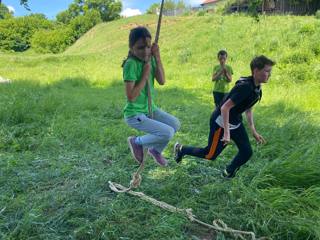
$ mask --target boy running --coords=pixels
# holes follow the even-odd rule
[[[240,167],[248,161],[252,155],[252,150],[247,133],[242,122],[242,113],[245,112],[252,134],[258,143],[265,143],[264,138],[256,131],[253,119],[252,107],[259,101],[261,100],[262,95],[261,84],[267,82],[271,74],[272,67],[276,63],[262,55],[253,59],[250,64],[252,75],[248,77],[243,77],[238,80],[233,88],[223,101],[223,102],[212,114],[210,121],[210,131],[208,139],[208,144],[205,148],[200,148],[189,146],[184,146],[176,142],[174,149],[176,162],[179,163],[185,155],[195,156],[200,158],[204,158],[210,160],[215,160],[230,141],[231,138],[235,143],[239,151],[230,164],[226,166],[225,170],[222,172],[222,176],[226,178],[233,178]]]

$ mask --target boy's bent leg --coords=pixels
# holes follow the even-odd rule
[[[221,142],[221,140],[223,136],[223,129],[215,123],[213,123],[212,125],[211,123],[210,131],[208,139],[208,145],[204,148],[200,148],[189,146],[181,146],[179,151],[175,154],[175,161],[180,162],[183,156],[186,155],[193,156],[210,160],[214,160],[221,153],[225,146],[223,146],[223,142]]]
[[[235,143],[237,146],[239,151],[232,161],[226,168],[227,172],[234,175],[237,170],[249,160],[252,155],[252,150],[247,133],[242,123],[239,128],[235,129],[230,132],[231,136],[231,138]]]
[[[170,114],[159,109],[157,109],[154,113],[154,120],[156,120],[172,127],[176,133],[179,130],[181,125],[179,120],[177,118]]]

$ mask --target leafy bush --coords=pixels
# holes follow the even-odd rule
[[[63,51],[86,32],[94,26],[101,21],[100,15],[98,11],[90,11],[85,15],[80,15],[73,19],[71,21],[69,25],[61,25],[64,26],[50,31],[42,30],[35,33],[32,39],[32,46],[37,52],[44,53],[58,53]]]
[[[35,33],[32,38],[31,43],[33,49],[38,52],[43,53],[58,53],[63,51],[70,45],[74,42],[74,34],[71,28],[69,27],[62,27],[52,30],[41,30]]]
[[[53,23],[45,18],[45,16],[41,14],[34,14],[29,16],[23,17],[5,19],[0,21],[0,49],[10,51],[24,51],[30,47],[30,41],[33,34],[37,31],[41,29],[53,29]]]
[[[315,17],[318,19],[320,19],[320,10],[319,10],[315,13]]]
[[[79,38],[90,29],[98,23],[102,21],[99,11],[93,10],[88,12],[84,15],[80,15],[70,21],[70,28],[71,28],[73,32],[73,36],[77,39]]]

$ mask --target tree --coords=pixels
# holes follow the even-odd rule
[[[5,19],[13,17],[13,15],[5,5],[1,3],[1,0],[0,3],[0,20],[3,19]]]
[[[98,10],[100,13],[101,19],[104,21],[108,21],[116,19],[120,17],[120,13],[122,8],[122,5],[120,1],[114,0],[86,0],[84,6],[85,8],[86,6],[87,10]]]
[[[69,5],[68,9],[64,11],[59,13],[57,16],[57,21],[67,24],[68,23],[73,19],[77,17],[77,16],[84,15],[88,12],[94,10],[98,11],[101,17],[102,21],[110,21],[116,19],[120,17],[120,13],[122,8],[122,3],[118,0],[74,0],[74,2],[73,3]]]
[[[148,14],[156,14],[158,10],[159,12],[160,10],[160,4],[158,3],[154,3],[148,8],[147,13]]]
[[[164,3],[163,9],[166,10],[174,10],[176,9],[176,5],[174,0],[166,0]]]
[[[45,18],[43,14],[31,14],[33,15],[22,17],[13,18],[5,19],[0,21],[0,50],[24,51],[30,47],[30,40],[33,34],[37,31],[41,29],[51,29],[55,26],[53,23]]]
[[[68,24],[74,17],[73,18],[69,10],[64,10],[66,11],[63,11],[57,14],[56,19],[57,21],[62,23],[64,24]]]
[[[186,9],[187,8],[185,3],[184,0],[179,0],[176,5],[176,9]]]
[[[31,10],[30,9],[28,5],[28,0],[20,0],[20,5],[23,5],[27,10]]]

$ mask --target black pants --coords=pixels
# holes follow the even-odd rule
[[[225,95],[226,95],[225,93],[217,92],[213,92],[214,103],[216,107],[218,107],[222,101]]]
[[[225,147],[221,140],[223,137],[224,129],[219,126],[215,121],[216,117],[211,117],[210,122],[210,131],[208,139],[208,144],[205,148],[200,148],[189,146],[183,146],[181,150],[182,155],[186,155],[195,156],[200,158],[204,158],[210,160],[214,160],[218,157]],[[230,137],[235,143],[239,150],[237,154],[233,159],[231,163],[226,168],[229,173],[233,172],[239,168],[249,160],[252,155],[252,150],[247,133],[242,123],[239,127],[233,130],[230,130]]]

